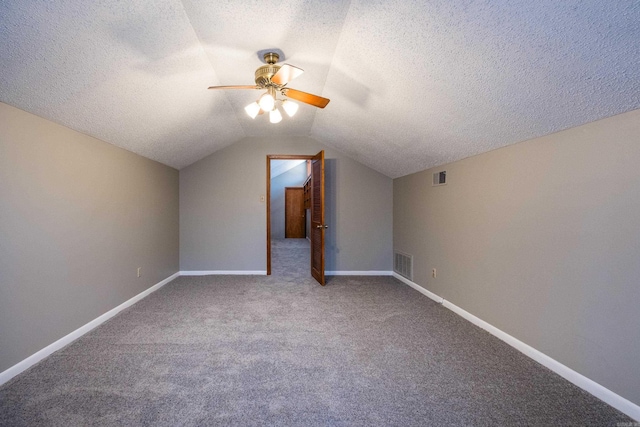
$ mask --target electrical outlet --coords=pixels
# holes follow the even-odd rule
[[[141,277],[141,267],[138,267],[137,270],[137,277]]]
[[[437,272],[436,268],[433,268],[432,271],[432,276],[433,278],[437,278]]]

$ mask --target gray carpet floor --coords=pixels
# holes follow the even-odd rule
[[[0,426],[150,425],[157,426],[263,425],[328,426],[413,426],[467,425],[483,426],[614,425],[632,420],[461,318],[391,277],[331,277],[324,288],[313,281],[303,266],[291,267],[294,274],[286,274],[286,262],[303,262],[308,247],[274,243],[274,274],[270,276],[220,276],[180,277],[86,335],[0,387]]]
[[[276,277],[295,279],[299,279],[310,278],[310,241],[306,239],[290,238],[286,239],[272,239],[272,269],[271,274]]]

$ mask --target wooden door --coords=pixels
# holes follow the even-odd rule
[[[304,187],[285,187],[285,238],[305,238],[305,222],[304,195]]]
[[[325,218],[324,205],[325,199],[324,176],[324,151],[320,151],[311,161],[311,261],[311,274],[321,285],[325,286],[325,231],[328,226],[324,223]]]

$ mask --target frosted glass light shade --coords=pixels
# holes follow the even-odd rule
[[[296,103],[288,100],[284,100],[282,104],[282,106],[285,111],[288,115],[289,117],[293,117],[296,113],[299,107],[300,106]]]
[[[269,114],[270,122],[273,123],[278,123],[282,120],[282,116],[280,112],[277,108],[272,109]]]
[[[273,110],[275,104],[275,100],[273,96],[268,93],[264,93],[260,98],[258,102],[258,103],[260,107],[264,112]]]
[[[249,116],[253,119],[257,116],[261,108],[259,104],[257,102],[253,102],[245,107],[245,110]]]

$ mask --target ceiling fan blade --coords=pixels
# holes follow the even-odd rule
[[[232,85],[230,86],[211,86],[207,88],[209,89],[261,89],[261,88],[255,85]]]
[[[276,74],[271,77],[272,82],[278,85],[284,85],[302,74],[305,71],[300,68],[287,64],[283,64],[280,68]]]
[[[288,88],[282,90],[283,94],[288,97],[294,99],[298,101],[312,105],[319,108],[325,108],[330,101],[329,99],[297,90]]]

